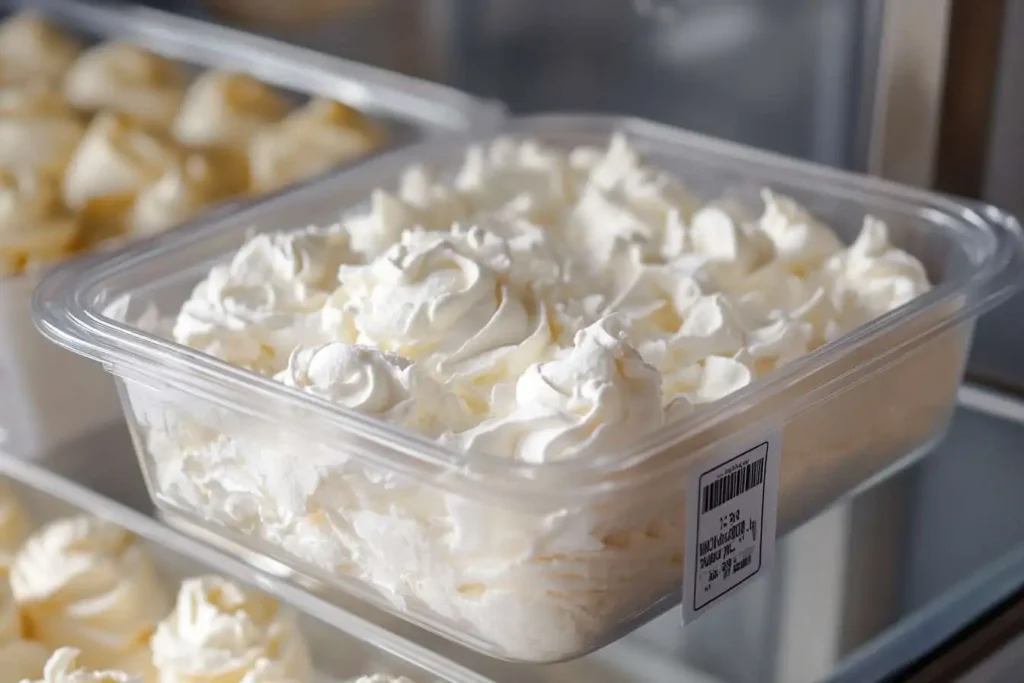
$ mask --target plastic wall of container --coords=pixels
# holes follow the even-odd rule
[[[219,553],[196,541],[184,537],[151,518],[81,487],[29,462],[22,462],[0,452],[0,484],[13,493],[27,512],[34,529],[60,518],[84,514],[104,518],[141,538],[171,592],[186,578],[209,574],[218,574],[271,593],[286,603],[294,591],[285,586],[282,596],[277,579],[253,572],[251,567]],[[339,683],[374,673],[408,677],[416,683],[427,683],[440,680],[453,683],[489,683],[487,679],[334,606],[329,607],[330,616],[326,616],[320,602],[300,593],[299,626],[309,644],[318,683]]]
[[[135,248],[87,269],[61,268],[36,290],[36,316],[43,332],[56,342],[105,364],[116,376],[149,489],[164,516],[229,549],[272,558],[320,585],[319,589],[356,595],[470,647],[510,661],[552,662],[582,655],[624,635],[678,601],[684,565],[685,493],[690,466],[711,449],[744,442],[769,430],[783,430],[778,529],[783,533],[857,486],[925,449],[943,434],[952,410],[976,316],[1021,286],[1024,236],[1017,222],[999,211],[795,161],[642,121],[586,116],[541,116],[510,121],[506,130],[562,147],[604,144],[615,129],[626,133],[649,161],[679,175],[697,195],[752,201],[764,185],[794,197],[850,242],[867,212],[887,221],[893,242],[922,260],[936,286],[930,293],[777,370],[707,409],[668,425],[624,452],[539,466],[456,454],[436,444],[172,343],[105,313],[112,302],[127,300],[126,321],[151,308],[171,316],[211,265],[228,257],[250,230],[271,231],[336,220],[339,212],[360,207],[373,188],[394,186],[401,168],[418,161],[451,174],[464,154],[464,145],[430,144],[388,155],[328,182],[307,187],[220,222],[171,235],[156,248]],[[204,480],[203,469],[215,461],[221,478]],[[296,484],[284,494],[277,484],[285,479]]]
[[[502,106],[449,88],[195,20],[138,7],[118,7],[54,0],[0,1],[0,15],[28,7],[88,42],[103,38],[133,41],[152,51],[194,67],[219,68],[249,73],[302,99],[315,96],[339,99],[367,113],[385,132],[388,149],[438,137],[464,135],[496,129],[505,116]],[[96,368],[40,339],[27,313],[37,274],[0,278],[0,448],[23,457],[34,457],[120,418],[114,385]],[[221,216],[230,206],[214,208]]]

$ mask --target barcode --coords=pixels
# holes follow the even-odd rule
[[[703,499],[702,514],[709,512],[751,489],[762,484],[765,476],[766,459],[762,458],[756,461],[752,462],[720,479],[703,487],[702,497]]]

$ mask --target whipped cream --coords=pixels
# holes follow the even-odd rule
[[[79,221],[61,205],[58,181],[52,177],[29,171],[12,171],[0,168],[0,275],[17,274],[33,264],[51,262],[69,253],[72,249],[79,230]]]
[[[207,278],[198,284],[174,324],[174,338],[228,362],[271,374],[284,370],[293,350],[303,343],[323,343],[330,340],[325,328],[338,324],[330,316],[320,317],[337,282],[337,271],[340,263],[349,259],[347,233],[333,228],[312,228],[287,234],[261,236],[249,241],[228,263],[216,266]]]
[[[39,16],[25,11],[6,20],[0,26],[0,83],[7,85],[37,82],[57,83],[78,55],[80,47],[77,41]]]
[[[248,75],[212,69],[204,73],[190,86],[173,124],[173,135],[182,143],[196,146],[243,147],[261,130],[285,117],[290,108],[288,101],[270,87]]]
[[[85,127],[63,97],[56,91],[47,86],[36,83],[31,85],[0,89],[0,166],[6,169],[36,171],[58,178],[62,175],[85,131]]]
[[[366,154],[377,145],[376,137],[371,133],[368,122],[356,111],[342,103],[321,99],[316,99],[290,114],[279,123],[255,134],[249,147],[250,169],[253,185],[258,191],[271,191],[320,174],[344,162]]]
[[[151,185],[141,190],[135,200],[129,226],[134,235],[153,235],[192,219],[211,204],[238,192],[242,186],[238,179],[224,176],[229,170],[217,165],[214,159],[200,153],[191,153],[180,163],[169,168]]]
[[[111,41],[99,45],[84,52],[67,73],[64,84],[65,94],[76,108],[93,112],[103,110],[128,115],[147,125],[167,129],[176,115],[183,97],[186,78],[182,66],[130,43]]]
[[[11,589],[33,637],[48,647],[71,646],[82,649],[81,660],[84,665],[97,668],[123,668],[133,674],[148,674],[148,641],[158,622],[170,609],[169,599],[146,552],[131,534],[104,520],[83,516],[58,520],[36,532],[23,546],[15,558],[10,571]]]
[[[69,208],[83,213],[86,220],[98,223],[117,224],[125,219],[140,192],[156,183],[166,174],[177,168],[181,160],[181,152],[163,138],[145,129],[127,115],[106,113],[98,115],[91,123],[69,163],[63,182],[63,199]]]
[[[159,626],[152,639],[153,659],[162,683],[263,683],[310,680],[312,669],[306,645],[298,629],[294,615],[267,595],[242,587],[226,579],[214,575],[186,580],[181,586],[174,610]]]
[[[822,345],[929,290],[922,264],[890,243],[883,224],[871,217],[850,247],[795,200],[770,192],[701,204],[678,179],[648,164],[623,136],[615,136],[606,149],[581,148],[566,152],[529,140],[500,139],[485,147],[473,147],[450,183],[419,166],[406,171],[395,189],[374,191],[366,208],[333,226],[254,236],[229,262],[216,265],[183,305],[174,325],[174,340],[354,412],[436,439],[469,469],[498,467],[497,460],[533,466],[529,476],[558,478],[552,463],[626,454],[640,439],[739,390]],[[244,419],[201,401],[139,412],[162,493],[204,516],[266,540],[329,573],[352,576],[378,588],[395,606],[472,632],[506,656],[536,661],[563,657],[591,647],[619,622],[675,589],[682,575],[684,526],[681,481],[637,501],[627,496],[569,509],[521,507],[514,501],[487,501],[411,479],[358,454],[370,445],[349,434],[330,442]]]
[[[42,679],[36,683],[142,683],[142,677],[130,675],[122,671],[110,670],[88,670],[79,664],[81,652],[71,647],[65,647],[56,651],[46,663]]]
[[[561,358],[531,365],[515,383],[513,395],[496,404],[498,415],[456,436],[455,441],[463,451],[470,453],[494,453],[531,463],[542,463],[617,451],[635,441],[636,435],[653,431],[664,424],[660,373],[642,360],[638,352],[626,343],[623,333],[615,329],[614,319],[604,319],[577,333],[573,348]]]

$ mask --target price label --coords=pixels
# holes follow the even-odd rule
[[[774,557],[777,508],[779,463],[781,456],[781,431],[777,431],[752,443],[713,453],[702,461],[691,474],[687,501],[687,539],[683,593],[683,621],[688,623],[770,567]]]

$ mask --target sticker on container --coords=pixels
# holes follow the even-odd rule
[[[683,622],[688,623],[769,568],[774,558],[781,434],[781,430],[744,445],[714,452],[692,470],[687,488],[686,521],[687,535],[685,568],[683,586]]]

